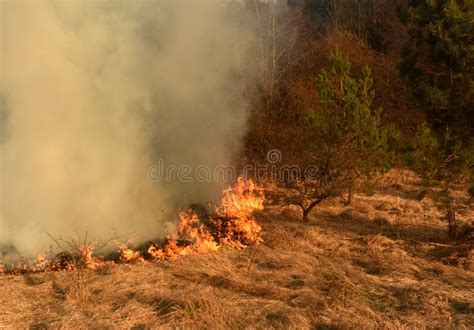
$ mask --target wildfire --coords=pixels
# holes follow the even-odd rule
[[[108,263],[102,258],[94,257],[93,252],[95,248],[95,244],[89,245],[85,244],[80,247],[80,257],[79,262],[82,267],[89,269],[97,269],[105,266]]]
[[[263,192],[252,180],[245,180],[240,177],[234,185],[224,190],[221,200],[214,208],[214,213],[208,214],[197,214],[191,209],[179,213],[179,222],[174,232],[167,237],[163,244],[150,244],[146,250],[142,252],[130,248],[128,244],[118,243],[118,261],[124,263],[142,263],[175,260],[185,255],[197,253],[201,254],[214,252],[225,244],[237,249],[241,249],[247,246],[262,243],[261,228],[256,221],[253,215],[253,211],[263,209]],[[31,262],[20,262],[16,265],[7,268],[4,264],[0,262],[0,274],[9,273],[36,272],[50,270],[67,270],[79,267],[89,269],[97,269],[113,263],[93,255],[95,244],[83,244],[72,254],[64,252],[52,259],[40,254],[36,260]]]
[[[32,260],[26,260],[22,258],[16,261],[10,260],[0,260],[0,275],[7,274],[28,273],[39,272],[44,271],[50,269],[54,269],[54,262],[44,254],[39,253],[36,259]]]
[[[137,262],[144,263],[145,261],[142,257],[138,250],[136,251],[128,247],[128,245],[122,243],[118,243],[119,255],[119,260],[124,263],[128,263]]]
[[[196,213],[191,210],[179,214],[180,221],[175,234],[168,237],[166,246],[160,248],[152,243],[147,252],[155,261],[172,260],[191,253],[208,253],[216,251],[220,246],[227,244],[239,249],[249,245],[258,244],[262,242],[260,235],[261,229],[252,215],[254,211],[263,209],[263,196],[262,192],[253,181],[239,178],[235,185],[225,190],[219,205],[215,207],[215,214],[200,215],[206,219],[200,219]]]
[[[147,252],[152,256],[153,260],[157,261],[170,260],[174,260],[181,256],[182,256],[192,253],[207,253],[215,251],[218,249],[218,244],[214,240],[208,229],[200,221],[197,215],[191,211],[186,212],[182,212],[179,214],[180,222],[177,227],[177,233],[167,238],[167,244],[162,248],[158,248],[155,244],[150,245]],[[182,244],[178,244],[177,242],[182,242]]]

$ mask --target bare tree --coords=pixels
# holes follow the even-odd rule
[[[265,98],[266,110],[271,109],[276,92],[276,87],[278,83],[284,75],[292,61],[292,51],[298,38],[302,15],[302,9],[296,9],[290,10],[285,3],[275,1],[263,2],[254,0],[254,7],[257,23],[259,51],[259,60],[260,82]]]

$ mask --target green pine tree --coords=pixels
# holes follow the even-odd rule
[[[460,137],[465,143],[474,134],[474,0],[411,0],[408,25],[410,39],[402,52],[402,60],[400,64],[400,73],[404,76],[412,91],[416,101],[427,110],[428,117],[435,130],[443,135],[447,128],[452,134]]]
[[[288,201],[301,207],[303,211],[303,216],[306,220],[310,211],[322,201],[331,196],[337,195],[348,189],[350,198],[355,181],[362,177],[370,176],[375,172],[387,169],[390,165],[391,155],[388,148],[390,135],[388,130],[382,128],[380,122],[381,109],[372,107],[374,94],[370,69],[366,66],[363,70],[361,79],[354,78],[351,74],[351,66],[349,60],[337,49],[331,54],[329,71],[323,70],[316,80],[318,90],[319,104],[308,112],[307,116],[311,137],[307,147],[305,157],[310,165],[316,170],[299,180],[290,180],[284,183],[294,193]]]
[[[362,176],[369,176],[375,171],[386,169],[390,163],[390,154],[388,150],[388,131],[381,128],[380,121],[381,108],[372,108],[372,103],[375,93],[371,88],[373,83],[370,67],[364,66],[361,79],[357,79],[351,76],[350,70],[351,66],[349,60],[337,49],[331,56],[331,71],[323,71],[317,78],[318,91],[320,106],[320,111],[311,111],[308,117],[313,129],[316,146],[315,154],[318,158],[327,160],[323,167],[331,168],[331,172],[337,172],[340,178],[350,190],[349,195],[349,204],[351,200],[351,189],[356,179]]]
[[[400,71],[411,90],[415,100],[426,112],[429,125],[421,125],[412,142],[412,153],[408,157],[413,169],[425,176],[431,176],[448,179],[468,171],[472,171],[472,163],[474,127],[474,0],[411,0],[408,15],[409,39],[402,53]],[[425,141],[433,141],[427,145]]]

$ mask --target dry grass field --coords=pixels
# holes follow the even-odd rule
[[[331,199],[313,213],[309,222],[303,222],[297,211],[272,205],[256,215],[263,228],[264,244],[239,251],[227,248],[208,254],[187,256],[173,262],[122,265],[96,270],[69,271],[0,277],[1,302],[0,327],[7,328],[53,329],[58,328],[129,328],[133,329],[164,328],[287,328],[310,329],[355,328],[471,328],[474,323],[474,261],[468,242],[453,242],[448,239],[443,210],[435,207],[442,189],[431,188],[421,202],[415,198],[420,188],[412,184],[390,182],[371,195],[357,194],[352,206],[344,206],[342,199]],[[473,219],[468,196],[461,191],[451,191],[457,199],[460,219]]]

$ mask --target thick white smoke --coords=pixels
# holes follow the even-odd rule
[[[241,95],[242,76],[237,75],[237,60],[243,61],[250,39],[241,22],[235,22],[235,15],[229,15],[229,5],[217,2],[165,1],[76,1],[1,1],[0,6],[0,169],[0,245],[11,245],[24,255],[33,255],[52,243],[46,234],[66,235],[86,230],[97,239],[110,238],[113,228],[118,235],[133,232],[143,240],[163,235],[164,222],[171,217],[171,210],[185,198],[206,200],[216,196],[223,183],[210,184],[153,183],[147,176],[148,167],[161,158],[168,164],[197,166],[201,164],[213,167],[230,163],[245,129],[245,104]]]

